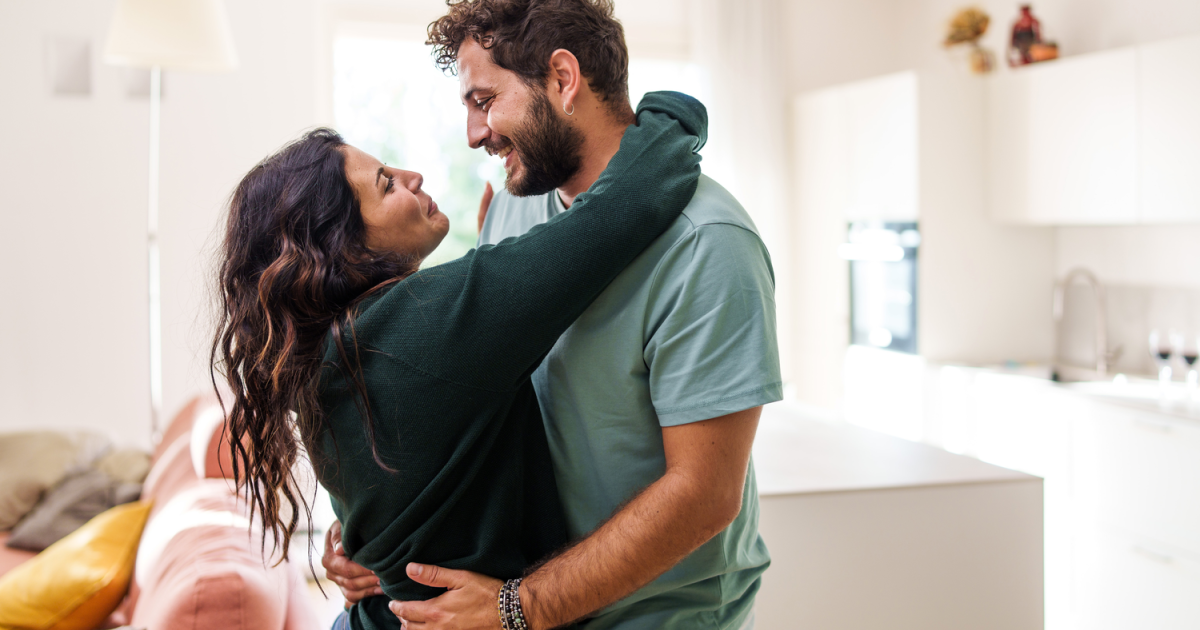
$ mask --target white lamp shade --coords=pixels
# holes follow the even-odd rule
[[[226,71],[236,69],[238,62],[228,18],[223,0],[119,0],[110,28],[104,56],[106,62],[119,65],[149,67],[158,66],[171,70]]]

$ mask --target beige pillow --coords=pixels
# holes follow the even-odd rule
[[[95,434],[83,432],[69,433],[40,431],[5,434],[0,434],[0,531],[9,530],[33,508],[45,490],[57,484],[70,470],[89,465],[107,444]]]
[[[95,470],[103,472],[113,479],[121,482],[133,484],[141,484],[145,479],[150,469],[151,463],[150,453],[141,450],[130,448],[116,448],[108,452],[97,460],[94,466]]]

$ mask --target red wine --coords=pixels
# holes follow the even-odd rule
[[[1164,350],[1160,349],[1156,354],[1157,358],[1161,360],[1165,361],[1169,360],[1172,353],[1169,349]]]
[[[1188,366],[1194,366],[1198,357],[1197,353],[1188,353],[1186,352],[1181,355],[1183,359]]]

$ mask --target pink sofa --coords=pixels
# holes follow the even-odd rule
[[[224,420],[214,396],[194,398],[172,421],[154,455],[153,466],[144,486],[143,499],[155,502],[142,538],[130,593],[110,621],[111,626],[127,625],[152,630],[215,628],[234,630],[318,630],[316,616],[309,602],[304,578],[291,563],[263,562],[258,534],[247,535],[259,527],[250,528],[246,502],[238,500],[227,477],[231,469],[226,443],[222,443]]]
[[[10,532],[0,532],[0,575],[3,575],[12,569],[35,556],[34,552],[8,548],[5,544],[10,536]]]

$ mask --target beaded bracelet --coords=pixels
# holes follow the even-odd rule
[[[528,626],[524,618],[523,611],[520,600],[519,586],[522,580],[519,578],[506,581],[499,591],[497,604],[502,630],[528,630]]]
[[[502,630],[510,630],[506,618],[504,609],[506,589],[504,584],[502,584],[499,590],[497,600],[497,608]]]
[[[510,621],[513,626],[513,630],[529,630],[524,616],[520,598],[519,587],[522,581],[520,577],[506,583],[508,587],[509,594],[508,601],[508,612]]]

